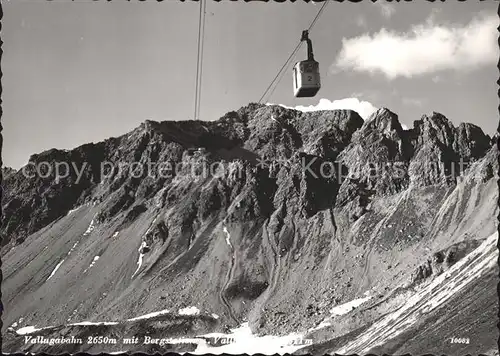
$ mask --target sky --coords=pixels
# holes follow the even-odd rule
[[[110,2],[85,0],[2,0],[4,15],[2,23],[3,151],[3,165],[18,168],[26,164],[31,155],[51,148],[70,149],[89,142],[97,142],[126,133],[147,119],[160,121],[194,119],[199,4],[195,2],[116,0]],[[331,1],[311,31],[315,58],[320,64],[322,88],[314,98],[294,98],[291,65],[307,56],[305,45],[301,47],[271,95],[263,101],[306,110],[346,108],[356,110],[365,118],[378,108],[385,107],[396,113],[405,127],[413,127],[413,121],[434,111],[442,113],[457,125],[461,122],[475,123],[491,136],[498,125],[498,15],[498,1],[437,2],[419,1],[397,3],[364,1],[357,3]],[[257,102],[300,40],[302,30],[307,29],[323,4],[231,1],[207,1],[206,9],[200,114],[200,120],[214,120],[251,102]]]

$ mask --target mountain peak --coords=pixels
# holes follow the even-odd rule
[[[453,128],[455,127],[451,121],[444,115],[438,112],[433,111],[432,114],[428,115],[423,115],[421,120],[423,124],[427,124],[431,127],[438,129],[449,128]]]
[[[153,128],[159,125],[161,123],[155,120],[147,119],[143,121],[140,126],[141,128],[146,129],[148,130]]]
[[[372,129],[376,129],[380,131],[385,133],[389,132],[394,131],[400,134],[404,131],[399,121],[398,115],[393,112],[387,108],[383,107],[376,110],[366,121],[364,127]]]

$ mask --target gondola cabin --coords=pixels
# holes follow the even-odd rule
[[[308,36],[308,31],[306,30],[302,32],[301,41],[306,41],[307,43],[308,59],[296,63],[293,69],[293,81],[294,97],[314,97],[321,88],[321,83],[319,69],[319,63],[314,59],[312,43]]]
[[[293,69],[293,88],[295,97],[314,97],[320,89],[321,85],[319,69],[319,63],[313,60],[312,61],[307,60],[296,63]]]

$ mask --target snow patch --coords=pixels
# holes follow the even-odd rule
[[[231,238],[230,234],[226,226],[224,226],[223,229],[224,233],[225,231],[226,237],[226,242],[232,249]]]
[[[201,311],[197,308],[193,306],[191,307],[189,307],[181,309],[178,312],[179,315],[198,315],[200,312]]]
[[[308,330],[308,332],[316,331],[330,326],[333,325],[329,322],[324,320],[320,324],[315,327]]]
[[[87,269],[83,271],[85,272],[82,273],[86,273],[90,268],[92,268],[95,263],[99,260],[100,256],[95,256],[93,260]]]
[[[17,330],[16,333],[19,335],[25,335],[33,333],[37,331],[38,331],[46,329],[53,328],[53,326],[51,326],[40,328],[36,328],[33,326],[27,326]]]
[[[330,310],[332,317],[328,317],[315,327],[309,329],[308,332],[316,331],[327,327],[332,326],[331,321],[334,316],[339,316],[344,315],[350,312],[359,306],[372,298],[369,294],[371,292],[367,291],[362,295],[366,296],[363,298],[359,298],[337,306]]]
[[[212,313],[211,316],[215,319],[219,319],[219,316],[216,314]]]
[[[68,253],[68,257],[74,249],[75,249],[79,242],[78,240],[76,243],[75,241],[75,243],[72,247]]]
[[[84,321],[82,322],[67,324],[70,326],[81,326],[98,325],[117,325],[120,323],[116,322],[96,322]]]
[[[80,207],[77,207],[74,209],[68,211],[67,216],[71,215],[72,214],[81,208],[82,208],[82,206],[78,206]]]
[[[120,231],[116,231],[112,236],[113,238],[117,236],[118,236],[119,232]]]
[[[60,261],[56,266],[50,275],[47,279],[46,281],[48,281],[56,272],[62,264],[64,261],[64,259]]]
[[[356,299],[346,303],[337,306],[330,310],[330,313],[334,315],[343,315],[348,313],[355,309],[357,307],[364,303],[372,298],[371,296],[366,296],[368,297]]]
[[[90,234],[95,228],[95,218],[93,219],[92,219],[87,229],[84,233],[83,236],[86,236]]]
[[[268,355],[292,353],[304,347],[312,345],[302,338],[301,334],[290,334],[286,336],[271,336],[273,335],[259,336],[253,335],[247,322],[242,324],[239,328],[231,330],[231,334],[220,334],[216,333],[204,335],[199,337],[213,337],[230,342],[221,346],[212,346],[208,345],[207,341],[202,339],[195,342],[198,344],[197,349],[192,353],[197,354],[220,354],[224,353],[231,354],[261,354]],[[186,338],[181,340],[186,343]]]
[[[24,335],[32,333],[42,329],[36,329],[35,327],[31,326],[26,326],[28,327],[24,327],[17,330],[16,333],[19,335]]]
[[[139,257],[137,263],[138,266],[136,270],[133,274],[131,278],[133,278],[137,273],[140,269],[142,265],[144,256],[145,254],[141,252],[143,249],[143,248],[147,247],[147,243],[144,241],[143,240],[138,250],[139,254]],[[147,235],[152,229],[154,224],[157,220],[158,216],[156,216],[151,223],[147,230],[145,235],[147,236]]]
[[[128,319],[127,320],[127,321],[131,321],[147,319],[155,317],[160,315],[169,314],[170,312],[170,311],[165,309],[157,312],[154,312],[140,316],[134,318]]]
[[[138,266],[136,270],[132,276],[132,278],[134,277],[137,272],[138,272],[142,265],[143,261],[144,253],[141,252],[143,248],[147,246],[147,243],[144,241],[143,241],[140,246],[138,250],[139,254],[139,257],[137,263]]]
[[[146,232],[146,235],[152,230],[153,226],[157,220],[158,217],[156,216],[151,223]]]

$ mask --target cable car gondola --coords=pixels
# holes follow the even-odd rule
[[[319,63],[314,60],[312,43],[308,36],[308,31],[304,30],[302,33],[301,41],[306,41],[307,43],[308,59],[295,63],[293,70],[293,81],[294,97],[314,97],[320,89],[321,87],[319,68]]]

